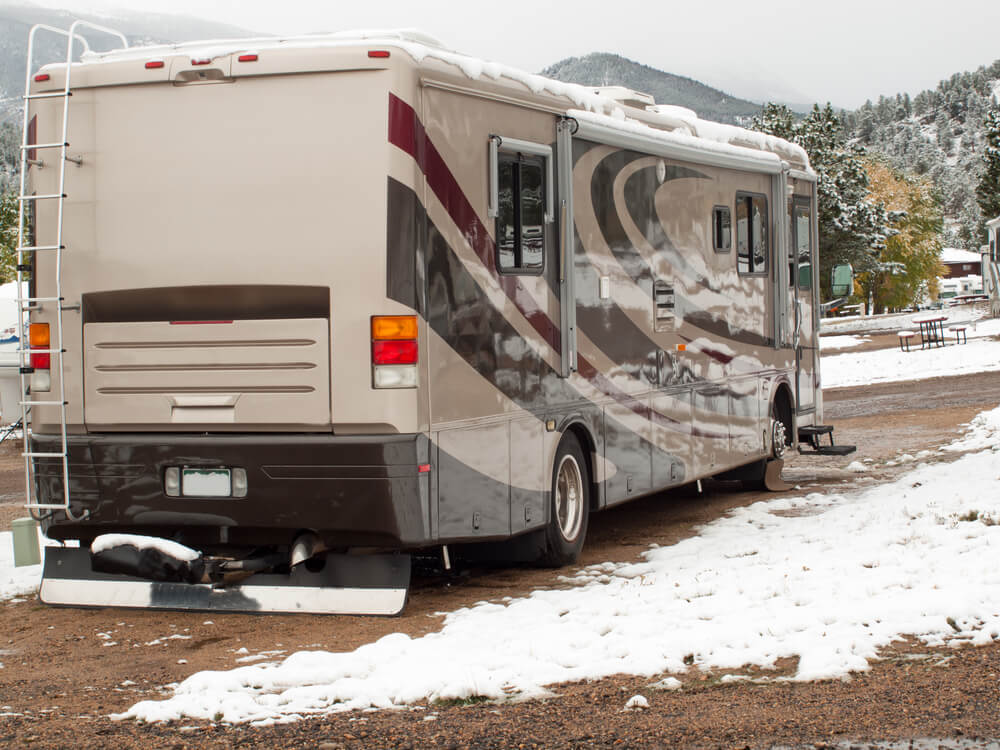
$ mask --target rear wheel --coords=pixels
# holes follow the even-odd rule
[[[578,441],[572,434],[566,434],[561,441],[557,450],[553,470],[549,522],[545,531],[545,550],[540,560],[544,565],[561,566],[576,561],[582,549],[588,525],[590,501],[590,484],[588,467]]]

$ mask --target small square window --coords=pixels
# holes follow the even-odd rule
[[[729,206],[716,206],[713,210],[713,244],[716,252],[730,252],[732,241],[731,214]]]

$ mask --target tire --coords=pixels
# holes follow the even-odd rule
[[[557,567],[573,563],[577,560],[583,547],[588,527],[591,489],[588,465],[578,441],[573,435],[566,433],[558,446],[553,467],[549,509],[549,521],[545,531],[545,548],[540,560],[543,565]]]

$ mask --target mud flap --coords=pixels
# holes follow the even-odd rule
[[[403,554],[369,555],[328,555],[323,570],[314,573],[297,565],[289,575],[257,574],[239,584],[222,587],[176,582],[156,582],[121,574],[92,571],[89,549],[46,547],[42,581],[38,596],[43,603],[62,606],[111,607],[240,612],[333,614],[398,615],[405,606],[410,578],[410,556]]]
[[[781,476],[784,463],[783,459],[772,459],[767,461],[765,471],[763,483],[765,488],[770,491],[778,492],[785,491],[792,489],[792,485],[786,482]]]

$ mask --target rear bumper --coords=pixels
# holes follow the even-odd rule
[[[187,435],[143,434],[69,436],[70,500],[75,517],[85,510],[90,513],[84,521],[70,523],[60,511],[44,524],[47,535],[55,539],[78,539],[85,543],[102,533],[138,533],[177,539],[193,547],[289,544],[299,530],[315,530],[331,548],[368,547],[395,549],[424,546],[434,541],[430,538],[429,473],[420,473],[417,466],[429,463],[429,442],[423,434],[363,436],[304,435]],[[164,492],[164,473],[167,466],[210,467],[241,467],[247,470],[248,492],[244,498],[203,498],[167,497]],[[36,459],[36,481],[40,503],[62,502],[62,468],[60,459]],[[33,451],[60,451],[58,440],[35,435]]]

